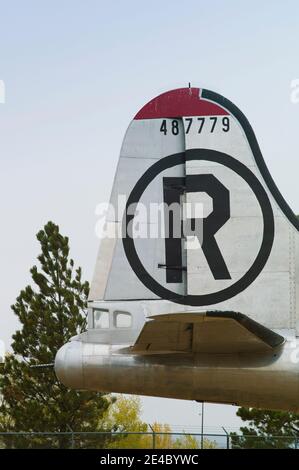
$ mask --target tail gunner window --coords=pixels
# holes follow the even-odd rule
[[[114,326],[117,328],[130,328],[132,325],[132,317],[130,313],[126,312],[119,311],[115,311],[114,314]]]
[[[109,329],[109,311],[107,310],[99,309],[95,309],[93,312],[93,327],[96,329]]]

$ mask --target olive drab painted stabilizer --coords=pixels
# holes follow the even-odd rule
[[[57,353],[55,371],[65,385],[76,388],[190,399],[278,409],[299,410],[299,369],[297,357],[299,319],[298,302],[298,235],[299,223],[277,188],[268,170],[251,126],[240,110],[227,99],[211,91],[195,88],[183,88],[164,93],[151,101],[140,110],[130,124],[124,139],[113,185],[106,226],[109,236],[102,238],[89,297],[89,330],[75,338]],[[174,203],[180,212],[169,216]],[[178,220],[176,234],[173,223],[176,216]],[[126,203],[121,211],[120,199]]]

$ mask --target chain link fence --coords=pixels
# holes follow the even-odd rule
[[[0,433],[0,448],[3,449],[230,449],[273,448],[277,449],[282,448],[295,449],[299,448],[299,439],[293,436],[249,436],[239,435],[235,433],[229,434],[210,434],[163,432],[70,432],[53,433],[49,432],[21,433]]]

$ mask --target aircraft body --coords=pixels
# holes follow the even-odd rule
[[[197,88],[183,88],[165,93],[152,100],[140,110],[130,124],[123,142],[106,219],[105,235],[102,239],[89,297],[88,330],[73,338],[58,351],[55,362],[55,371],[60,381],[70,388],[156,396],[266,408],[299,411],[299,304],[298,221],[278,190],[268,170],[249,122],[239,109],[227,99],[211,91]],[[122,211],[119,206],[124,198],[125,203]]]

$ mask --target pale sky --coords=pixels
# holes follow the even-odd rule
[[[95,236],[96,205],[109,199],[114,174],[124,133],[131,119],[147,101],[167,90],[188,85],[209,88],[229,98],[246,114],[254,129],[267,164],[280,190],[294,211],[299,213],[298,181],[299,157],[299,105],[291,102],[291,81],[299,78],[298,52],[299,48],[299,4],[296,0],[240,2],[236,0],[150,1],[54,0],[0,1],[0,78],[6,85],[6,104],[0,103],[1,212],[2,216],[0,278],[2,289],[0,300],[0,337],[9,347],[10,337],[18,325],[10,307],[19,292],[29,281],[29,270],[40,251],[34,235],[49,219],[59,224],[62,232],[70,237],[72,257],[82,268],[86,279],[91,280],[99,241]],[[199,404],[188,402],[147,398],[143,400],[145,420],[181,425],[200,425]],[[222,426],[233,427],[238,425],[234,407],[206,405],[206,427]]]

